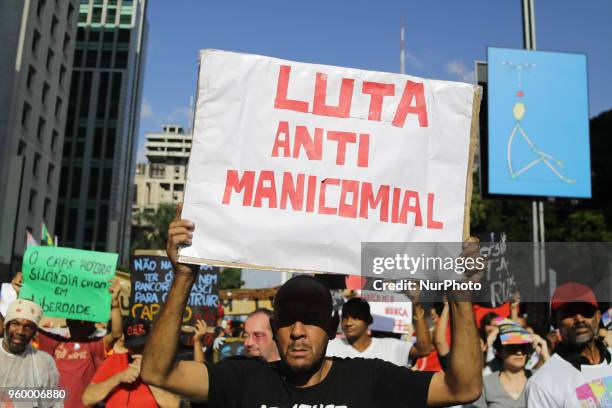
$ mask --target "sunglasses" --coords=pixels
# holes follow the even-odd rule
[[[510,354],[516,354],[520,352],[521,353],[526,355],[531,353],[532,349],[532,346],[528,344],[516,344],[512,345],[504,345],[502,349],[506,351]]]

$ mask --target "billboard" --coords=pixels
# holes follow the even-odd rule
[[[487,178],[486,194],[495,195],[583,198],[591,198],[591,186],[586,55],[565,53],[497,48],[488,48],[488,132],[486,153],[488,165],[485,169]]]

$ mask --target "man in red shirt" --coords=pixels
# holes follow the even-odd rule
[[[119,298],[120,284],[116,280],[108,290],[112,292],[111,311],[111,331],[102,337],[95,337],[95,324],[91,322],[67,319],[67,325],[70,333],[69,337],[65,337],[39,330],[38,335],[39,348],[48,353],[54,358],[60,375],[58,387],[66,390],[65,406],[72,408],[82,408],[86,407],[81,403],[81,397],[84,390],[97,370],[102,364],[106,356],[106,352],[111,350],[115,341],[121,337],[122,325]]]
[[[115,353],[109,357],[97,371],[82,396],[83,405],[91,406],[104,401],[107,408],[120,407],[178,407],[180,401],[178,397],[163,390],[148,386],[140,380],[140,364],[143,350],[150,327],[150,323],[142,319],[135,319],[125,326],[123,333],[126,353]]]

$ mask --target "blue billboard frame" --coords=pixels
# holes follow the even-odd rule
[[[488,196],[535,198],[539,197],[592,198],[589,132],[587,65],[587,59],[585,54],[538,51],[489,47],[487,51],[487,138],[482,145],[485,165],[483,169],[483,193]]]

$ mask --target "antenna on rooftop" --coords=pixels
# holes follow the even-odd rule
[[[400,38],[400,72],[401,74],[405,74],[405,52],[404,31],[404,18],[405,17],[401,16]]]

